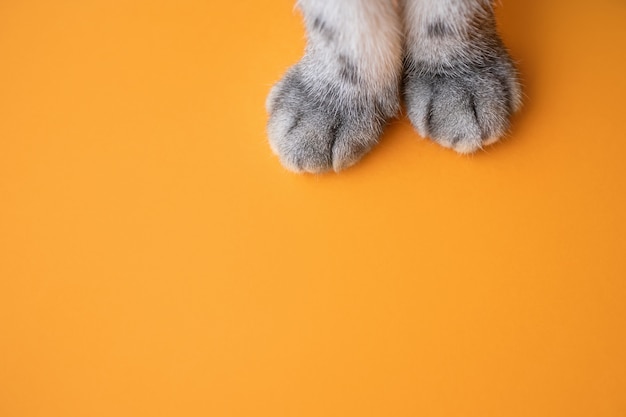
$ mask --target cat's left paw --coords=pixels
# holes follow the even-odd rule
[[[431,138],[439,144],[463,154],[474,152],[500,139],[508,131],[510,117],[521,105],[521,93],[515,69],[507,54],[503,52],[494,56],[482,65],[468,65],[434,70],[417,66],[410,67],[405,71],[404,94],[408,115],[412,123],[422,136]]]

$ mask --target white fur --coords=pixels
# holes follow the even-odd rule
[[[359,75],[372,93],[388,88],[390,82],[395,82],[401,71],[403,45],[402,26],[398,8],[394,1],[366,0],[298,0],[298,6],[302,11],[309,26],[316,17],[322,18],[328,26],[333,28],[337,37],[331,45],[318,39],[319,35],[314,31],[309,31],[309,40],[307,52],[317,56],[320,61],[328,64],[316,74],[323,78],[329,78],[336,69],[333,65],[338,54],[342,54],[354,60],[359,70]]]

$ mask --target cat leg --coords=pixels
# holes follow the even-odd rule
[[[266,103],[269,118],[267,130],[271,147],[286,168],[296,172],[321,172],[333,169],[338,171],[352,165],[375,145],[387,120],[397,114],[399,107],[399,89],[402,72],[402,32],[399,11],[394,1],[366,0],[299,0],[298,5],[304,16],[307,32],[307,45],[304,57],[286,72],[282,79],[272,88]]]
[[[460,153],[470,153],[496,141],[508,130],[510,116],[521,106],[521,92],[516,70],[498,34],[491,0],[402,0],[402,13],[406,38],[403,89],[404,98],[410,120],[421,135],[430,137],[442,146],[451,148]]]

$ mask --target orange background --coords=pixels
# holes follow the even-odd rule
[[[404,117],[392,122],[378,147],[356,166],[338,175],[300,176],[285,172],[266,144],[264,100],[270,86],[302,54],[304,29],[291,1],[5,0],[0,6],[0,409],[1,417],[60,416],[356,416],[360,417],[417,416],[626,416],[626,185],[625,82],[626,3],[618,0],[505,0],[497,9],[503,36],[523,73],[526,99],[508,140],[474,156],[462,157],[418,137]]]

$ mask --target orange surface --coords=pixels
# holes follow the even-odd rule
[[[498,10],[503,36],[520,65],[527,97],[508,140],[472,157],[462,157],[418,137],[404,117],[393,122],[378,147],[355,167],[338,175],[300,176],[285,171],[266,145],[264,100],[270,86],[303,51],[303,26],[290,0],[266,1],[160,0],[12,1],[0,4],[0,417],[60,416],[298,416],[419,417],[452,416],[626,416],[626,136],[624,126],[626,3],[616,0],[505,0]]]

